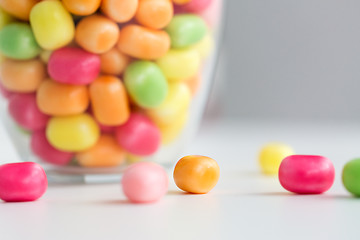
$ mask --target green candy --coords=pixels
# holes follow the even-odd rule
[[[0,53],[7,57],[14,59],[23,60],[30,59],[36,57],[40,53],[41,49],[37,43],[34,36],[30,26],[24,23],[11,23],[3,27],[0,31]]]
[[[132,98],[136,103],[142,107],[147,108],[154,108],[160,105],[165,99],[167,95],[168,91],[168,86],[167,81],[164,75],[160,69],[155,63],[148,61],[136,61],[129,65],[126,69],[124,75],[124,80],[126,88]]]
[[[342,178],[343,184],[348,191],[354,195],[358,197],[360,197],[360,158],[358,158],[351,161],[350,161],[344,166],[342,174]]]
[[[192,14],[178,14],[180,15],[175,15],[169,24],[164,30],[169,34],[171,41],[171,47],[176,48],[180,48],[187,47],[194,44],[198,42],[205,37],[207,31],[207,27],[205,21],[200,17],[196,15]]]

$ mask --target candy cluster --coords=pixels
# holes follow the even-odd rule
[[[108,167],[122,165],[127,155],[142,157],[154,154],[162,144],[169,144],[178,137],[188,120],[189,108],[200,84],[202,65],[210,53],[213,45],[212,30],[220,0],[64,0],[60,1],[20,0],[0,0],[0,90],[8,100],[9,113],[17,124],[31,134],[31,147],[34,154],[44,161],[57,165],[66,165],[71,162],[86,167]]]

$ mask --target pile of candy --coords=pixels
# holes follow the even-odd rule
[[[46,162],[58,165],[77,164],[84,167],[107,167],[118,166],[125,162],[126,156],[144,157],[154,154],[161,145],[173,142],[181,133],[187,122],[192,98],[199,89],[202,65],[211,52],[213,43],[212,28],[218,17],[213,13],[219,12],[221,0],[74,0],[51,1],[29,0],[0,0],[0,90],[8,100],[9,113],[18,125],[31,134],[31,146],[33,153]]]

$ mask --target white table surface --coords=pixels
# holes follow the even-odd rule
[[[201,154],[210,156],[217,160],[221,168],[221,175],[218,185],[207,195],[187,195],[178,190],[171,179],[169,193],[158,203],[141,205],[128,203],[121,192],[120,184],[78,185],[50,185],[45,195],[39,201],[24,203],[0,203],[0,240],[25,239],[47,240],[88,239],[263,239],[338,239],[357,239],[360,232],[360,199],[353,198],[346,192],[341,183],[341,172],[343,164],[350,159],[360,156],[360,123],[341,123],[319,122],[315,123],[273,122],[248,122],[231,120],[204,124],[198,136],[185,154]],[[296,195],[286,192],[280,185],[276,177],[269,177],[260,175],[256,160],[259,148],[268,141],[283,141],[293,146],[300,154],[321,154],[333,160],[337,173],[334,186],[326,193],[321,195]],[[0,127],[0,162],[17,160],[4,135],[4,130]]]

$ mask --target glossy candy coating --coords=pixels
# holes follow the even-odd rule
[[[259,164],[263,173],[271,175],[274,175],[278,173],[281,162],[285,157],[289,156],[294,154],[294,153],[293,149],[289,146],[285,144],[279,143],[269,143],[262,147],[260,151],[259,156]]]
[[[74,37],[75,29],[74,23],[71,14],[64,8],[63,4],[59,1],[42,1],[35,5],[32,9],[30,15],[30,23],[37,41],[42,48],[49,50],[53,50],[64,46],[70,43]]]
[[[25,129],[30,131],[34,131],[38,130],[45,129],[47,123],[50,117],[40,111],[36,103],[36,98],[35,94],[29,94],[31,93],[24,94],[18,93],[14,93],[10,98],[8,108],[10,114],[17,124],[21,127]]]
[[[1,199],[7,202],[19,202],[34,201],[41,197],[46,191],[48,183],[47,182],[47,178],[45,172],[39,164],[31,162],[23,162],[21,163],[13,163],[5,164],[0,166],[0,199]]]
[[[285,158],[281,163],[279,170],[279,180],[281,185],[287,190],[294,193],[301,194],[319,194],[327,191],[333,184],[335,176],[335,172],[334,167],[331,161],[323,156],[305,155],[292,155]]]
[[[128,120],[130,113],[130,109],[129,105],[126,91],[125,87],[123,83],[120,79],[110,75],[99,76],[93,83],[91,83],[89,88],[92,110],[95,117],[98,122],[105,125],[112,126],[120,125],[124,123]]]
[[[182,5],[182,8],[187,11],[195,13],[199,13],[205,10],[211,5],[214,0],[191,0],[186,4]]]
[[[342,174],[342,181],[345,188],[352,194],[357,197],[359,197],[360,195],[360,158],[358,158],[350,161],[346,163],[343,169]]]
[[[137,61],[130,64],[127,68],[124,74],[124,80],[126,88],[129,94],[134,101],[140,106],[146,108],[153,108],[159,106],[165,99],[167,95],[168,91],[168,86],[167,81],[165,77],[160,69],[155,63],[148,61]]]
[[[7,90],[22,93],[28,93],[35,92],[46,77],[46,68],[44,63],[38,59],[26,60],[17,60],[5,59],[5,61],[0,64],[0,81]]]
[[[82,85],[88,84],[95,80],[100,72],[100,57],[97,55],[86,51],[79,48],[69,47],[65,47],[53,51],[50,57],[48,64],[48,71],[51,78],[56,81],[61,83],[70,84]]]
[[[140,0],[135,17],[138,22],[144,26],[155,29],[161,29],[169,24],[173,16],[173,4],[168,0]]]
[[[127,66],[128,66],[131,60],[130,57],[123,53],[119,50],[117,48],[113,48],[108,51],[100,55],[101,63],[101,72],[105,74],[117,75],[118,76],[122,74]]]
[[[34,35],[29,25],[25,23],[14,22],[7,25],[0,30],[0,53],[7,57],[14,59],[24,60],[33,58],[40,54],[41,49],[35,39]]]
[[[70,13],[80,16],[90,15],[96,12],[97,10],[100,6],[101,0],[62,0],[63,3],[65,7]]]
[[[90,100],[88,90],[86,86],[82,85],[72,85],[59,83],[51,80],[45,80],[40,86],[37,92],[37,103],[41,111],[47,114],[55,116],[64,116],[86,112],[85,111],[88,107]]]
[[[207,193],[217,184],[220,174],[220,169],[216,161],[211,158],[203,156],[195,155],[190,155],[182,158],[178,161],[175,167],[173,175],[176,185],[182,190],[186,192],[198,194],[202,194]]]
[[[130,117],[126,123],[116,128],[115,133],[116,138],[119,145],[123,147],[128,152],[135,155],[144,156],[150,155],[156,152],[160,145],[161,137],[160,132],[157,126],[148,119],[145,115],[138,113],[131,113]]]
[[[98,54],[104,53],[108,51],[113,47],[114,47],[118,40],[120,32],[119,28],[116,23],[105,17],[100,15],[92,15],[84,18],[79,22],[76,28],[75,39],[76,43],[80,45],[84,49],[90,52]]]
[[[29,15],[32,8],[36,3],[40,1],[41,0],[0,0],[0,7],[4,9],[4,10],[17,18],[18,18],[22,20],[29,20]]]
[[[53,147],[49,142],[46,137],[45,131],[44,130],[40,130],[35,132],[31,135],[31,138],[30,143],[31,149],[35,155],[45,162],[57,165],[67,165],[72,159],[74,155],[74,153],[61,151]]]
[[[120,0],[122,1],[116,0],[102,0],[101,5],[101,11],[107,16],[117,22],[121,23],[126,22],[133,18],[136,12],[138,5],[139,0]]]
[[[168,189],[168,177],[165,170],[159,165],[154,163],[148,162],[140,162],[133,164],[125,170],[122,180],[122,188],[125,195],[131,202],[136,203],[149,203],[157,201],[161,199],[166,193]]]
[[[98,140],[100,134],[100,130],[97,124],[91,116],[87,114],[78,114],[62,117],[55,117],[51,118],[47,126],[46,131],[46,135],[51,145],[60,150],[72,152],[73,151],[82,151],[90,148],[95,145]]]

